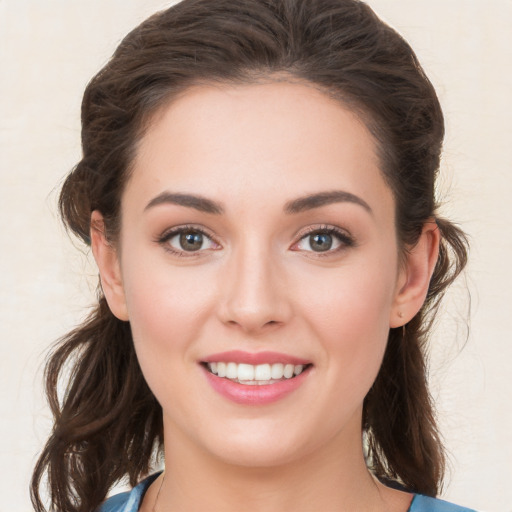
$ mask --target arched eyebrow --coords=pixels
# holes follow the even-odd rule
[[[349,192],[338,190],[327,191],[304,196],[287,202],[284,209],[285,213],[290,214],[295,214],[335,203],[346,202],[356,204],[364,208],[368,213],[373,214],[372,210],[368,203],[361,198]]]
[[[224,213],[224,209],[220,203],[201,196],[190,194],[163,192],[151,200],[146,206],[144,211],[161,204],[173,204],[186,207],[193,208],[199,211],[206,213],[219,215]]]
[[[335,191],[327,191],[308,195],[289,201],[285,205],[284,210],[286,214],[295,214],[335,203],[347,202],[359,205],[372,214],[372,208],[361,198],[351,193],[344,191],[337,190]],[[220,203],[202,196],[192,194],[176,193],[165,191],[154,198],[145,206],[145,211],[158,205],[165,204],[173,204],[195,209],[201,212],[211,214],[220,215],[224,213],[224,208]]]

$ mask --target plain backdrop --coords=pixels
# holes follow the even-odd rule
[[[439,94],[448,121],[440,193],[445,205],[442,213],[460,223],[472,240],[471,262],[465,276],[448,296],[431,345],[431,380],[450,463],[444,497],[489,512],[512,512],[512,341],[508,326],[512,316],[512,98],[512,0],[369,0],[371,6],[410,41]],[[27,490],[32,467],[50,429],[50,414],[43,397],[42,368],[49,345],[83,318],[95,292],[95,270],[86,251],[75,247],[61,228],[56,213],[56,198],[62,178],[80,157],[79,107],[85,84],[106,61],[126,32],[152,13],[170,4],[159,0],[0,0],[0,342],[0,462],[0,512],[31,511]]]

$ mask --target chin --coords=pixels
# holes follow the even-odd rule
[[[299,432],[294,432],[289,429],[275,428],[278,426],[260,425],[251,425],[249,429],[239,425],[237,429],[228,429],[228,431],[220,431],[218,435],[212,435],[208,438],[206,449],[218,459],[227,464],[249,468],[264,468],[277,467],[295,462],[313,452],[319,447],[310,445],[314,436]],[[213,441],[216,437],[217,442]]]
[[[295,462],[300,458],[300,454],[294,446],[287,447],[279,446],[273,446],[273,443],[265,443],[265,445],[249,443],[245,442],[232,445],[220,453],[216,453],[217,459],[226,464],[246,468],[270,468],[283,466]]]

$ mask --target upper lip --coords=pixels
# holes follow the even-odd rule
[[[265,351],[253,353],[237,350],[233,350],[214,354],[208,356],[201,361],[206,363],[213,362],[231,362],[255,365],[268,363],[269,364],[273,364],[280,363],[284,364],[303,365],[310,364],[311,361],[287,354],[270,351]]]

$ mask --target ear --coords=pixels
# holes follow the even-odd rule
[[[394,328],[404,325],[414,317],[424,303],[435,266],[439,254],[440,232],[434,219],[430,219],[424,225],[420,236],[416,244],[408,249],[405,256],[405,261],[400,269],[396,293],[390,319],[390,327]]]
[[[106,239],[104,219],[102,215],[98,210],[92,211],[90,233],[92,251],[100,273],[101,286],[109,306],[113,314],[119,319],[125,321],[129,321],[118,253],[115,247]]]

